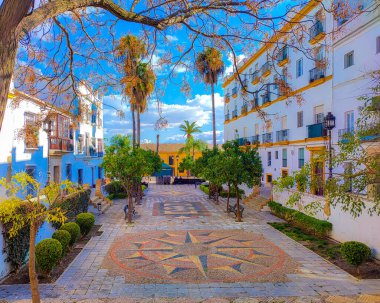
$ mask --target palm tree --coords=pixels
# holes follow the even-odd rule
[[[154,90],[155,86],[156,77],[152,67],[149,63],[138,62],[136,66],[135,73],[131,73],[123,77],[121,81],[124,86],[124,92],[130,99],[130,103],[134,108],[136,112],[136,117],[137,123],[136,127],[137,131],[136,140],[136,145],[139,146],[141,137],[140,135],[141,131],[140,122],[140,114],[145,112],[147,108],[147,100]]]
[[[119,43],[115,51],[117,57],[122,61],[123,65],[123,71],[126,76],[133,76],[136,72],[137,65],[141,59],[147,53],[145,45],[142,41],[135,36],[131,35],[126,35],[120,39]],[[135,114],[136,108],[130,101],[130,106],[132,115],[132,119],[133,131],[132,138],[133,146],[137,145],[136,144],[136,131]],[[121,82],[123,83],[123,78]],[[125,93],[125,90],[122,91]]]
[[[189,123],[189,121],[188,120],[184,120],[184,124],[181,124],[179,128],[180,128],[180,130],[184,132],[186,137],[188,138],[193,137],[191,136],[195,133],[201,133],[201,128],[195,124],[197,123],[195,122]]]
[[[204,82],[211,85],[212,101],[212,110],[213,132],[213,148],[216,148],[216,134],[215,111],[214,84],[217,84],[218,78],[224,71],[224,65],[221,52],[215,48],[211,47],[207,47],[204,51],[198,54],[196,61],[196,68],[199,73],[203,78]]]

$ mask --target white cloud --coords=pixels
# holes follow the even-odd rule
[[[233,53],[231,52],[229,52],[228,55],[229,66],[228,64],[225,70],[225,74],[226,76],[234,72],[234,60]],[[237,62],[235,63],[238,65],[246,59],[246,55],[242,54],[238,55],[236,57]]]
[[[178,41],[178,38],[176,36],[170,35],[166,35],[166,39],[170,42],[174,42]]]
[[[193,106],[201,106],[210,109],[212,108],[212,100],[211,95],[201,95],[197,94],[193,99],[189,99],[185,102]],[[223,98],[219,93],[215,93],[214,95],[215,101],[215,106],[216,108],[221,107],[223,108],[224,107],[224,103]]]

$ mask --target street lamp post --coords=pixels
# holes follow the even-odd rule
[[[47,150],[47,180],[46,185],[50,184],[51,179],[50,166],[50,154],[49,156],[50,151],[50,147],[51,131],[51,125],[52,123],[50,119],[48,119],[44,121],[43,125],[43,129],[47,134],[48,141]]]
[[[334,115],[330,112],[329,111],[327,115],[324,119],[324,123],[323,121],[324,127],[328,132],[329,148],[329,175],[328,180],[332,179],[332,151],[331,132],[334,127],[335,129],[335,121],[336,119]]]
[[[177,174],[177,178],[179,175],[179,157],[177,154],[176,158],[177,164],[176,168]]]

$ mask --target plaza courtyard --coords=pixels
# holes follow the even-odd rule
[[[225,200],[221,199],[220,205],[214,204],[204,193],[190,185],[162,185],[150,184],[142,203],[136,207],[137,213],[131,226],[125,223],[123,209],[125,200],[116,200],[107,213],[97,216],[97,224],[101,225],[101,235],[92,238],[73,262],[55,283],[41,285],[41,293],[45,302],[71,302],[75,301],[100,302],[280,302],[380,302],[380,280],[358,280],[348,274],[273,228],[267,222],[281,221],[267,212],[257,212],[247,207],[244,212],[244,222],[235,222],[234,216],[225,214]],[[0,286],[0,297],[8,301],[22,301],[27,302],[30,297],[29,285]]]

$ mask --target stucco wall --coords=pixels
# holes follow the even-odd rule
[[[331,209],[331,216],[327,217],[321,210],[316,216],[317,218],[329,221],[333,224],[333,229],[331,235],[332,238],[340,242],[351,241],[359,241],[364,243],[371,248],[374,256],[378,259],[380,259],[380,237],[377,231],[380,231],[380,217],[375,215],[371,216],[365,211],[357,218],[353,218],[349,212],[342,211],[339,206]],[[282,204],[288,207],[286,203],[290,194],[289,192],[286,191],[282,192],[274,192],[274,201]],[[302,205],[307,205],[307,204],[318,200],[324,203],[324,199],[315,195],[305,194],[302,200]]]

